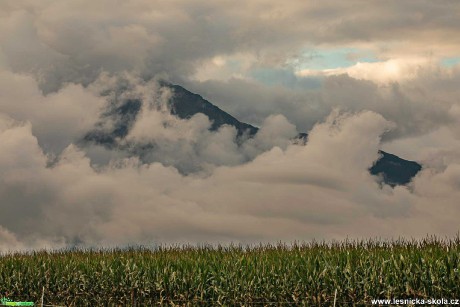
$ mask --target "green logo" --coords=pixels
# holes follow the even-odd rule
[[[34,306],[34,302],[16,302],[11,300],[11,299],[3,297],[3,298],[0,299],[1,305],[10,306]]]

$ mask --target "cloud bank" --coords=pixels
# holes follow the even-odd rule
[[[459,25],[457,1],[388,1],[384,2],[292,1],[280,7],[279,2],[253,0],[243,6],[234,2],[178,1],[173,2],[136,0],[116,2],[79,0],[68,2],[52,0],[30,1],[1,1],[0,7],[0,250],[79,245],[110,245],[188,242],[275,242],[279,240],[338,239],[343,237],[453,235],[458,231],[460,164],[459,121],[460,107]],[[210,119],[200,114],[185,120],[170,115],[165,105],[174,93],[162,90],[156,80],[167,79],[200,94],[241,120],[261,127],[256,138],[238,142],[235,129],[227,126],[209,132]],[[81,143],[83,136],[96,127],[109,129],[112,121],[101,122],[111,103],[130,98],[141,99],[141,111],[121,145],[152,146],[148,156],[141,157],[121,148],[109,148]],[[409,186],[390,188],[368,173],[381,148],[424,163],[424,168]],[[292,145],[290,139],[299,132],[309,132],[308,146]],[[321,67],[318,63],[329,63],[332,67]]]

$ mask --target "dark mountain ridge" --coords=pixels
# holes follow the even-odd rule
[[[168,88],[174,92],[169,102],[170,113],[182,119],[187,119],[198,113],[205,114],[211,122],[210,130],[216,130],[223,125],[229,125],[236,128],[238,138],[243,136],[252,137],[257,134],[259,128],[240,121],[197,94],[190,92],[181,86],[172,84],[165,82],[160,82],[160,86]],[[121,104],[113,106],[103,115],[109,117],[115,123],[111,131],[106,131],[97,128],[84,136],[84,141],[101,145],[111,148],[117,146],[117,139],[122,139],[128,134],[129,130],[133,125],[143,103],[138,99],[126,99]],[[383,182],[391,186],[402,185],[409,183],[412,179],[422,168],[417,162],[405,160],[395,155],[383,151],[379,151],[381,156],[369,170],[372,175],[376,175],[381,177]],[[308,139],[308,134],[304,133],[299,133],[294,142],[298,144],[305,144]],[[134,148],[135,153],[142,155],[142,151],[150,149],[148,145],[141,148]]]
[[[178,85],[168,84],[164,83],[164,85],[170,88],[174,93],[170,101],[171,113],[182,119],[187,119],[198,113],[203,113],[212,121],[211,130],[216,130],[223,125],[229,125],[236,128],[238,136],[241,136],[246,133],[252,136],[256,134],[258,130],[258,128],[246,123],[241,122],[232,116],[211,103],[198,94],[193,93]]]

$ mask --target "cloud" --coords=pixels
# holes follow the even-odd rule
[[[253,160],[256,156],[276,146],[285,149],[298,134],[295,127],[282,115],[271,115],[267,117],[259,128],[258,134],[254,138],[242,137],[237,137],[237,131],[234,127],[226,125],[220,127],[215,131],[210,130],[212,124],[208,117],[200,113],[186,119],[181,119],[171,114],[168,102],[174,93],[170,88],[162,86],[155,80],[145,81],[138,77],[128,74],[114,77],[103,76],[91,85],[91,91],[102,93],[107,100],[108,107],[101,113],[93,133],[111,136],[114,130],[121,125],[129,126],[126,136],[122,135],[115,139],[112,151],[104,150],[102,144],[92,144],[82,143],[87,153],[93,162],[108,162],[111,158],[116,157],[113,152],[119,153],[118,157],[132,155],[139,156],[144,163],[160,162],[165,165],[174,167],[183,173],[187,173],[210,170],[214,167],[223,165],[234,166]],[[134,102],[139,103],[139,112],[131,117],[132,123],[115,111],[121,108],[126,108],[126,102]]]
[[[34,78],[28,75],[16,74],[6,71],[0,71],[0,111],[19,121],[27,121],[31,123],[34,135],[38,137],[41,146],[49,152],[58,153],[63,149],[76,140],[93,127],[106,103],[104,99],[79,85],[71,84],[64,87],[57,92],[47,95],[43,95],[39,89]]]
[[[450,235],[457,232],[459,168],[458,130],[460,65],[445,66],[445,59],[458,56],[458,2],[409,1],[363,2],[324,1],[318,2],[291,1],[282,5],[274,1],[249,1],[244,7],[234,2],[180,1],[159,3],[145,0],[119,1],[19,1],[7,0],[0,2],[0,192],[0,249],[50,246],[148,243],[155,242],[246,242],[374,236],[423,236],[427,233]],[[172,117],[165,106],[172,93],[160,89],[156,80],[166,78],[200,94],[240,120],[261,126],[256,138],[237,142],[235,129],[227,126],[209,132],[210,120],[201,114],[185,120]],[[113,123],[104,116],[111,106],[130,98],[141,99],[141,110],[120,147],[109,149],[80,142],[83,136],[96,127],[107,130]],[[389,188],[368,174],[368,169],[377,158],[380,147],[424,162],[425,168],[408,187]],[[307,50],[322,53],[353,50],[372,55],[372,63],[358,63],[360,56],[353,53],[345,54],[349,66],[325,70],[299,72],[311,63]],[[292,146],[290,140],[298,132],[309,132],[308,146]],[[153,146],[143,158],[125,148]]]
[[[386,84],[394,82],[403,82],[407,80],[412,80],[418,78],[424,71],[422,70],[432,70],[437,66],[428,58],[407,58],[397,59],[393,58],[386,61],[367,63],[358,63],[350,67],[344,68],[337,68],[321,70],[314,70],[308,69],[299,71],[297,75],[304,76],[329,76],[346,74],[352,78],[366,80],[370,80],[380,84],[381,83]]]
[[[350,76],[351,72],[345,71],[341,74],[321,77],[319,86],[311,87],[305,86],[304,83],[317,82],[298,76],[291,86],[275,85],[267,85],[254,80],[231,79],[227,81],[210,80],[203,82],[190,82],[186,85],[194,91],[201,93],[205,98],[218,104],[218,106],[232,114],[241,120],[256,125],[260,125],[264,118],[276,112],[283,115],[296,126],[298,131],[307,132],[322,118],[326,116],[335,108],[351,111],[371,110],[378,113],[396,124],[396,128],[384,136],[385,141],[410,137],[426,134],[446,125],[456,125],[455,111],[458,105],[457,96],[458,89],[454,84],[460,76],[458,68],[442,68],[432,65],[422,66],[410,66],[413,73],[409,78],[395,82],[375,82],[364,77]],[[367,71],[371,74],[376,74],[377,79],[385,73],[378,69],[379,64],[374,62]]]
[[[1,188],[0,195],[5,213],[1,215],[3,246],[20,248],[26,246],[60,246],[76,244],[93,245],[172,243],[177,242],[274,242],[278,240],[298,240],[316,238],[341,238],[347,236],[424,236],[426,232],[447,235],[456,232],[456,223],[444,224],[458,214],[455,198],[459,167],[452,165],[442,172],[432,173],[427,170],[413,182],[413,194],[405,186],[392,189],[387,186],[381,187],[366,169],[378,158],[379,135],[393,126],[377,114],[368,111],[355,114],[334,113],[311,131],[309,144],[305,146],[290,145],[284,149],[276,147],[260,155],[254,160],[243,165],[218,167],[209,175],[182,175],[174,168],[157,163],[145,164],[134,158],[120,160],[96,171],[82,150],[71,144],[66,148],[55,165],[47,168],[45,155],[41,150],[29,124],[18,123],[3,116],[1,122],[0,142],[9,146],[2,146],[0,152]]]
[[[223,63],[217,59],[235,58],[245,66],[281,66],[291,60],[299,57],[304,49],[313,46],[364,47],[387,59],[403,54],[421,56],[432,54],[438,57],[458,56],[459,41],[455,38],[459,27],[458,18],[454,13],[458,8],[458,2],[434,3],[428,0],[403,2],[394,0],[383,3],[372,3],[329,1],[307,4],[302,1],[292,1],[281,6],[275,1],[251,1],[243,7],[231,2],[179,1],[161,4],[144,0],[124,1],[115,5],[110,1],[93,2],[86,0],[67,2],[52,0],[39,2],[6,0],[1,3],[2,14],[0,24],[1,30],[0,40],[5,59],[14,71],[32,73],[41,78],[40,87],[47,92],[58,90],[64,82],[90,83],[101,71],[116,72],[133,69],[149,77],[163,72],[176,80],[181,80],[196,73],[205,63]]]

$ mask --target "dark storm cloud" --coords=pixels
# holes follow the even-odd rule
[[[361,44],[384,54],[413,52],[425,54],[436,52],[456,55],[460,42],[457,37],[460,24],[455,12],[460,9],[457,1],[388,1],[382,2],[344,1],[291,1],[282,5],[274,1],[251,1],[243,5],[230,1],[209,2],[205,1],[151,1],[139,0],[114,2],[110,1],[8,1],[0,3],[2,13],[0,26],[3,30],[0,35],[2,51],[9,66],[16,71],[32,72],[41,78],[41,87],[48,91],[57,89],[63,82],[70,81],[87,83],[94,79],[101,70],[112,72],[127,70],[136,70],[148,76],[163,73],[179,80],[193,73],[200,63],[215,56],[245,53],[255,56],[259,64],[280,65],[290,58],[300,56],[303,47],[314,45],[333,45]]]

